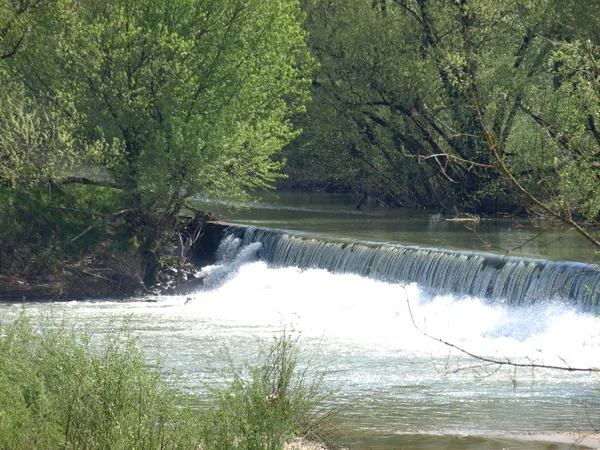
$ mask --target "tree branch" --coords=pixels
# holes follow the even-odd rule
[[[406,155],[406,157],[410,157],[417,158],[420,160],[426,160],[432,158],[444,157],[458,162],[467,164],[471,167],[480,167],[488,169],[497,169],[498,167],[494,165],[479,163],[475,162],[471,160],[467,160],[456,156],[445,153],[439,153],[433,154],[427,156],[419,155]]]
[[[22,35],[19,39],[15,44],[12,50],[7,53],[0,55],[0,60],[7,59],[11,57],[17,52],[23,41],[26,34],[22,34]]]
[[[62,179],[53,181],[58,185],[73,184],[79,184],[96,186],[103,187],[108,187],[116,189],[120,189],[120,186],[113,182],[107,181],[101,181],[95,180],[85,177],[69,177]]]
[[[472,101],[476,111],[477,117],[480,122],[482,128],[487,139],[489,148],[497,162],[499,167],[502,172],[517,189],[522,194],[532,203],[541,208],[552,216],[569,225],[575,229],[584,237],[596,246],[600,248],[600,242],[588,233],[580,224],[573,220],[570,214],[566,216],[553,210],[548,206],[533,195],[533,194],[523,187],[506,165],[503,158],[500,146],[494,134],[486,125],[481,108],[474,91],[472,91]]]
[[[76,241],[95,228],[99,225],[114,217],[136,210],[138,208],[131,208],[129,209],[125,209],[108,215],[91,225],[76,236],[67,242],[68,244],[72,244]]]
[[[488,363],[500,366],[504,366],[504,365],[517,368],[533,368],[557,370],[572,372],[582,372],[591,373],[598,372],[598,368],[584,368],[572,367],[567,364],[566,366],[559,366],[534,363],[522,363],[514,362],[508,359],[504,360],[496,359],[479,355],[476,354],[454,344],[443,339],[431,335],[418,327],[414,319],[409,299],[407,294],[406,299],[410,317],[413,325],[416,330],[423,335],[428,338],[443,344],[475,359]]]

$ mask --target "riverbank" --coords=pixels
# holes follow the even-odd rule
[[[181,271],[180,281],[176,283],[178,268],[170,267],[164,270],[163,282],[147,288],[137,279],[106,262],[98,261],[93,256],[76,262],[65,262],[60,270],[54,273],[39,275],[6,275],[0,274],[0,301],[62,301],[88,299],[124,299],[134,297],[141,297],[152,294],[186,294],[196,289],[202,285],[202,279],[194,278],[196,270],[195,266],[187,264]]]
[[[370,438],[361,439],[353,443],[349,448],[353,450],[420,450],[443,449],[451,450],[493,449],[528,450],[549,450],[600,449],[600,435],[596,434],[570,432],[560,433],[516,434],[508,432],[508,433],[474,435],[462,434],[410,434],[398,434],[379,436],[375,435]],[[313,447],[309,442],[306,447],[300,447],[292,450],[321,450],[319,446]]]
[[[136,287],[125,281],[122,275],[100,263],[88,259],[74,263],[65,263],[61,269],[54,273],[39,275],[0,275],[0,301],[43,301],[80,299],[115,298],[134,296],[137,291]]]
[[[584,434],[572,432],[565,433],[533,434],[516,437],[512,436],[487,437],[483,436],[456,436],[455,439],[465,441],[461,444],[454,442],[455,448],[468,448],[474,446],[478,448],[485,448],[552,449],[556,450],[565,449],[600,449],[600,433]],[[392,443],[382,439],[379,443],[375,440],[365,444],[360,443],[352,449],[361,450],[366,449],[371,450],[426,449],[439,448],[439,437],[435,436],[438,443],[434,445],[428,444],[428,436],[420,436],[420,439],[413,439],[411,435],[405,441],[401,438]],[[325,445],[301,439],[285,444],[284,450],[330,450]],[[487,444],[482,444],[481,439],[486,440]],[[480,442],[468,442],[472,439]],[[416,443],[415,440],[421,440],[421,443]],[[448,441],[455,438],[449,436]]]
[[[106,252],[92,251],[80,259],[66,258],[57,258],[52,264],[55,268],[39,264],[25,270],[3,271],[0,275],[0,301],[46,301],[79,299],[124,298],[143,294],[145,290],[140,278],[119,267],[115,263],[116,259]]]
[[[198,267],[211,263],[216,249],[216,243],[209,239],[205,240],[211,248],[201,251],[202,257],[196,258],[193,254],[203,233],[206,222],[215,218],[208,216],[195,218],[183,217],[175,230],[171,234],[171,239],[163,239],[159,246],[151,251],[142,252],[139,248],[120,250],[114,234],[109,235],[101,242],[86,251],[84,255],[77,258],[58,252],[52,255],[51,263],[38,262],[26,265],[20,269],[15,269],[10,266],[0,269],[0,301],[46,301],[82,299],[121,298],[139,297],[150,294],[185,294],[200,287],[203,281],[195,278]],[[3,258],[0,251],[0,267]],[[151,265],[155,269],[148,270]]]
[[[550,442],[560,444],[565,444],[571,446],[570,448],[577,448],[577,446],[596,449],[600,448],[600,433],[568,432],[564,432],[560,433],[534,433],[518,437],[525,441],[531,441]]]

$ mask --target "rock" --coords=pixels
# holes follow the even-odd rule
[[[194,278],[181,283],[175,288],[175,293],[179,295],[188,295],[203,289],[204,285],[204,277],[197,277],[199,278]]]

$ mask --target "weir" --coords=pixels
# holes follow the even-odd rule
[[[234,235],[242,240],[243,245],[261,243],[260,258],[275,267],[321,268],[336,273],[350,273],[376,279],[402,283],[416,283],[431,294],[449,294],[482,298],[495,303],[515,305],[527,305],[539,302],[557,301],[576,305],[584,311],[600,310],[598,306],[600,293],[600,269],[596,265],[576,262],[552,261],[491,254],[348,240],[339,240],[248,226],[221,224],[212,224],[219,229],[218,236]]]

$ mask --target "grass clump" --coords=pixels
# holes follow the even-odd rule
[[[194,431],[196,427],[189,407],[180,407],[187,402],[166,381],[158,368],[151,368],[147,365],[143,351],[138,347],[126,325],[106,334],[97,345],[92,345],[90,334],[70,332],[62,326],[49,325],[37,332],[32,325],[31,320],[23,314],[13,322],[2,324],[0,330],[0,449],[126,449],[193,448],[195,442]]]
[[[284,330],[280,335],[275,337],[270,344],[261,348],[257,362],[247,363],[240,367],[230,364],[223,375],[230,380],[225,386],[213,389],[209,405],[202,413],[202,426],[203,448],[214,450],[237,449],[242,450],[275,450],[283,448],[284,443],[300,438],[325,444],[335,448],[338,411],[331,408],[323,408],[323,403],[332,400],[334,391],[327,387],[325,380],[326,371],[316,371],[309,360],[305,365],[300,364],[298,338]]]
[[[324,384],[324,375],[298,365],[298,342],[285,331],[260,353],[259,362],[238,367],[231,365],[224,375],[227,382],[210,387],[201,408],[190,408],[192,394],[184,393],[181,383],[167,379],[159,364],[150,366],[126,323],[95,339],[87,333],[71,330],[50,320],[39,324],[23,313],[13,321],[0,321],[0,449],[124,449],[280,450],[286,443],[301,437],[328,443],[332,412],[318,408],[331,393]]]

